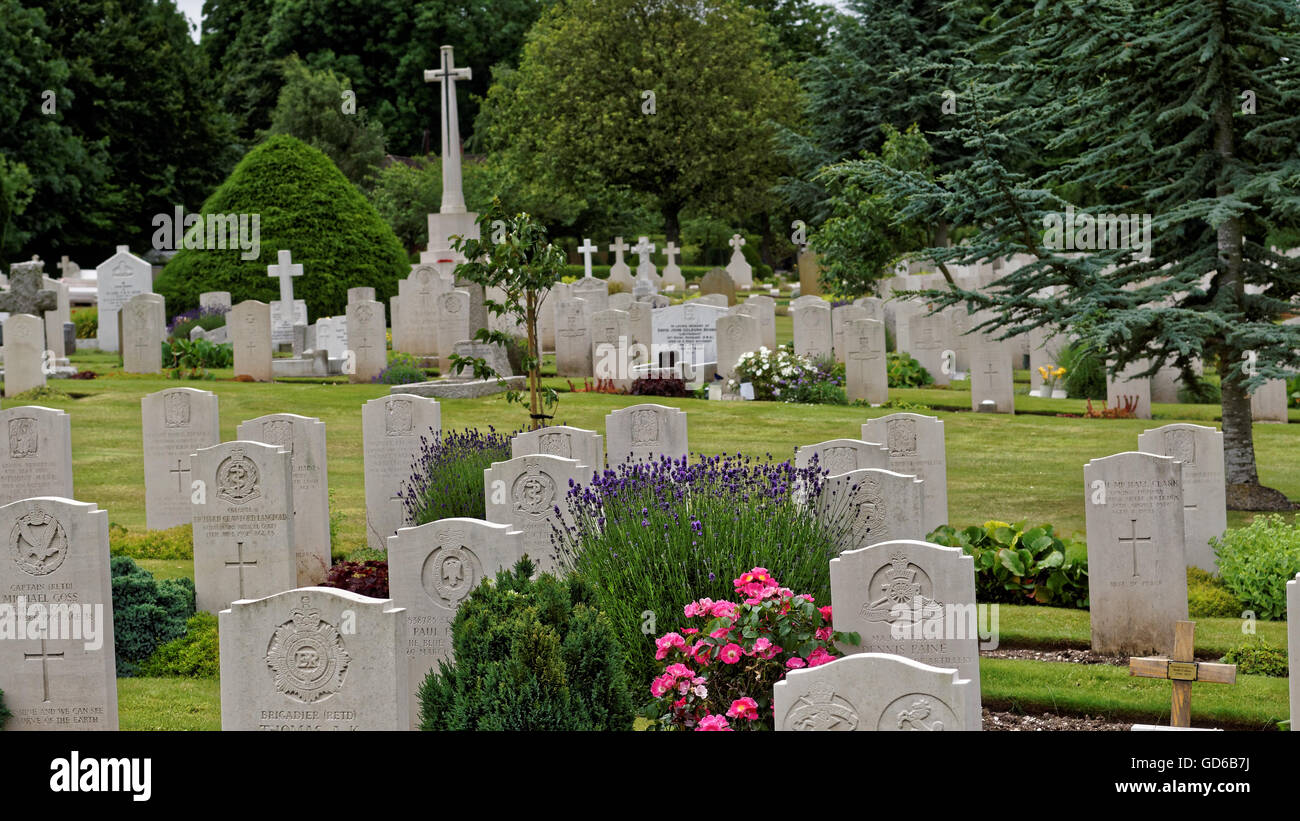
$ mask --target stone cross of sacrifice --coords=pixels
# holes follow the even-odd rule
[[[592,267],[592,255],[598,250],[597,246],[593,245],[589,238],[584,238],[583,245],[578,248],[578,252],[582,254],[584,259],[584,278],[593,278]]]
[[[268,266],[268,276],[272,278],[278,278],[280,287],[280,301],[286,316],[293,317],[293,278],[303,275],[303,266],[299,264],[292,264],[290,250],[278,250],[278,264]]]

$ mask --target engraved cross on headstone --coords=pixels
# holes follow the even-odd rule
[[[244,587],[244,576],[243,571],[244,567],[256,567],[258,563],[256,561],[246,562],[242,557],[242,552],[243,542],[237,542],[237,562],[225,562],[226,568],[235,568],[238,570],[239,586],[239,599],[245,598]]]
[[[1128,542],[1131,546],[1133,561],[1133,577],[1139,577],[1136,548],[1138,542],[1143,542],[1152,543],[1152,537],[1136,537],[1136,519],[1131,519],[1131,533],[1130,537],[1116,537],[1121,544]]]
[[[57,309],[57,292],[53,290],[43,289],[43,266],[39,263],[17,263],[11,266],[8,291],[0,295],[0,310],[13,314],[30,314],[43,318],[44,311],[53,311]]]
[[[41,652],[36,654],[24,653],[24,661],[40,661],[42,665],[43,693],[43,702],[47,703],[51,701],[49,685],[48,664],[49,660],[65,660],[65,653],[61,652],[55,653],[49,653],[46,648],[46,640],[41,638]]]
[[[584,260],[584,278],[593,278],[592,267],[592,256],[599,248],[593,244],[589,238],[584,238],[583,245],[576,250],[583,255]]]
[[[995,364],[991,361],[986,363],[987,367],[983,374],[988,377],[988,389],[993,390],[995,379],[998,373],[998,370]]]
[[[169,470],[169,473],[176,474],[178,479],[178,483],[177,488],[178,492],[183,492],[181,476],[182,473],[189,473],[191,472],[189,468],[182,468],[183,461],[179,457],[177,460],[177,468]]]

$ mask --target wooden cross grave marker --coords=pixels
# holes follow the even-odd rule
[[[1172,680],[1172,693],[1170,726],[1190,728],[1190,709],[1191,685],[1193,681],[1230,684],[1236,684],[1236,665],[1230,664],[1199,662],[1194,661],[1194,621],[1178,621],[1176,625],[1173,660],[1163,657],[1133,657],[1129,659],[1130,676]]]

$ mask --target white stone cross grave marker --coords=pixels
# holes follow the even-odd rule
[[[599,248],[593,244],[589,238],[584,238],[583,245],[578,248],[578,252],[581,253],[584,259],[584,278],[593,278],[592,267],[592,256]]]
[[[442,115],[441,119],[442,173],[443,190],[440,212],[446,214],[467,212],[463,196],[459,131],[455,86],[457,80],[469,81],[473,76],[470,68],[454,66],[454,47],[445,44],[441,49],[441,63],[439,69],[425,70],[423,74],[425,82],[436,82],[440,84],[441,104]]]

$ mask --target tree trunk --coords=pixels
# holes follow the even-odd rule
[[[1253,444],[1252,417],[1249,397],[1244,386],[1245,375],[1241,371],[1242,353],[1225,340],[1219,347],[1219,370],[1221,381],[1222,424],[1224,441],[1225,481],[1227,485],[1242,484],[1259,485]],[[1241,225],[1239,218],[1230,218],[1219,225],[1217,233],[1220,280],[1219,287],[1230,291],[1232,307],[1244,316],[1244,290]],[[1235,150],[1232,114],[1234,101],[1230,92],[1224,92],[1213,116],[1215,127],[1215,150],[1223,167],[1230,163]],[[1215,193],[1220,198],[1233,196],[1233,189],[1225,174]]]
[[[665,204],[662,209],[661,214],[664,221],[665,235],[665,241],[675,243],[680,247],[681,243],[680,238],[680,228],[679,215],[680,207],[676,204]]]
[[[530,289],[526,292],[526,316],[525,320],[527,336],[527,347],[530,364],[528,375],[530,420],[529,430],[536,430],[542,426],[542,420],[538,418],[540,411],[539,404],[540,382],[540,353],[538,349],[536,295],[534,291]]]
[[[947,220],[940,220],[935,227],[932,245],[935,247],[947,247],[949,244],[949,225]]]

